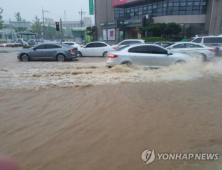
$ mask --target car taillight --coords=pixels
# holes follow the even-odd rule
[[[81,45],[80,45],[81,48],[85,46]]]
[[[215,52],[215,50],[213,49],[208,49],[212,52]]]
[[[71,49],[71,50],[68,51],[70,52],[75,52],[76,50],[75,49]]]
[[[118,47],[113,47],[114,50],[118,49],[116,48]]]
[[[109,53],[108,58],[117,58],[119,56],[117,55],[110,54]]]

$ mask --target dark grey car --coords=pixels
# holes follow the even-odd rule
[[[20,52],[17,54],[17,58],[22,61],[37,60],[55,60],[59,61],[72,60],[75,58],[77,58],[77,52],[78,52],[77,48],[70,47],[70,46],[58,43],[44,43],[25,50],[18,51]]]

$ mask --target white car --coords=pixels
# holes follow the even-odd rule
[[[171,52],[167,49],[154,44],[140,44],[136,45],[132,44],[134,45],[127,45],[114,51],[111,51],[107,54],[106,63],[108,67],[112,67],[113,66],[122,64],[131,65],[131,64],[145,66],[143,67],[157,68],[169,66],[169,65],[179,63],[184,63],[188,62],[191,58],[189,55],[181,53],[173,53]]]
[[[0,47],[6,47],[8,43],[0,43]]]
[[[64,44],[77,48],[81,47],[80,46],[78,43],[74,42],[62,42],[62,44]]]
[[[143,44],[146,42],[144,40],[140,39],[128,39],[121,41],[119,44],[113,45],[112,46],[114,50],[115,50],[124,46],[124,45],[135,44]]]
[[[207,46],[196,43],[188,42],[178,42],[166,48],[174,52],[179,52],[187,54],[191,56],[200,57],[204,60],[202,61],[209,60],[215,56],[215,50],[211,47],[207,47]]]
[[[78,49],[78,55],[79,57],[84,56],[101,56],[106,57],[106,55],[108,51],[112,51],[113,50],[112,46],[111,46],[108,44],[104,42],[98,41],[97,42],[93,42],[89,43],[83,47]]]

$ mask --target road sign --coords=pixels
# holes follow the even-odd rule
[[[90,15],[94,15],[94,0],[89,0],[89,13]]]

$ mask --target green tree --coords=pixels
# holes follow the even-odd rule
[[[152,32],[153,36],[156,37],[171,37],[173,35],[178,35],[182,30],[180,25],[175,23],[171,23],[165,24],[167,23],[155,23],[151,24],[145,27],[139,27],[139,30],[143,32],[145,31],[150,32]]]
[[[15,16],[16,21],[24,21],[26,20],[22,19],[20,12],[16,12],[14,16]]]
[[[143,32],[144,31],[152,32],[154,37],[159,37],[163,35],[164,35],[164,31],[166,28],[166,24],[164,23],[155,23],[151,24],[145,27],[140,27],[139,30]]]
[[[173,23],[170,23],[166,24],[165,35],[170,38],[171,38],[172,35],[178,35],[182,30],[181,26],[178,24],[171,22]]]
[[[97,30],[96,26],[92,26],[94,27],[87,27],[86,29],[87,33],[86,34],[92,37],[94,41],[95,39],[96,41],[96,34]]]
[[[37,38],[40,39],[41,35],[42,22],[40,22],[40,20],[36,15],[33,21],[32,20],[32,24],[31,28],[32,32],[37,34]]]
[[[15,15],[14,15],[17,22],[25,22],[25,19],[22,19],[20,12],[16,12]],[[22,32],[28,29],[25,27],[14,27],[15,31],[18,32]]]
[[[4,28],[4,24],[3,17],[2,16],[3,10],[4,9],[0,8],[0,30]]]

